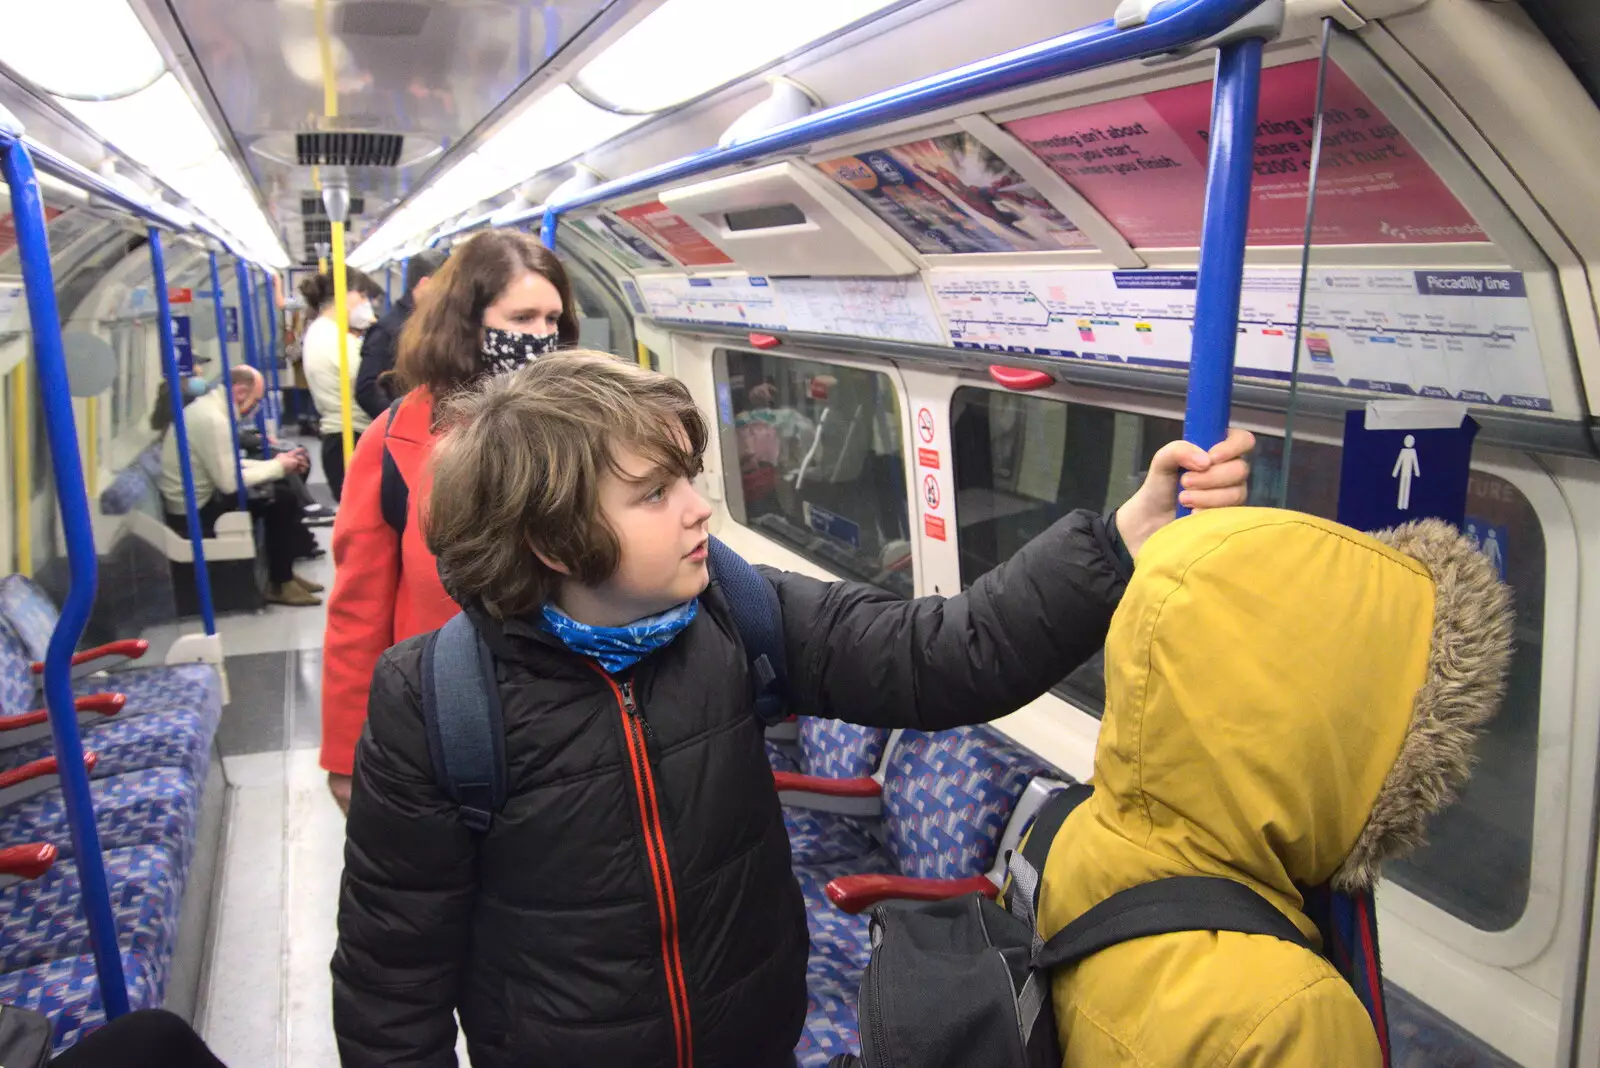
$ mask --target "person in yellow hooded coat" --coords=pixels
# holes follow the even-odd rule
[[[1472,740],[1500,703],[1511,647],[1510,595],[1486,560],[1454,528],[1437,521],[1414,523],[1374,537],[1290,511],[1240,508],[1202,513],[1169,525],[1145,542],[1106,641],[1106,706],[1096,754],[1092,797],[1073,812],[1054,839],[1043,869],[1038,924],[1045,939],[1116,892],[1169,876],[1216,875],[1243,883],[1271,903],[1316,943],[1318,931],[1302,910],[1302,889],[1327,883],[1350,892],[1372,887],[1383,863],[1420,844],[1428,817],[1450,802],[1469,770]],[[1299,946],[1267,936],[1195,931],[1141,938],[1114,946],[1052,976],[1053,1005],[1065,1068],[1381,1068],[1382,1056],[1370,1018],[1354,991],[1327,961]]]

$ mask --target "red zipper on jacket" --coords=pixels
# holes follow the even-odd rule
[[[643,721],[632,693],[632,679],[620,685],[598,665],[591,661],[591,666],[603,677],[614,693],[622,719],[661,925],[663,958],[675,1035],[678,1068],[690,1068],[693,1062],[691,1024],[679,936],[675,889],[670,870],[646,735],[649,728]]]

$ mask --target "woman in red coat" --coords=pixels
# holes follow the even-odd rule
[[[335,577],[328,605],[322,687],[322,767],[328,771],[331,791],[343,810],[348,808],[355,747],[366,719],[368,693],[374,666],[385,648],[415,635],[436,629],[459,610],[443,590],[418,517],[419,502],[427,501],[431,486],[429,456],[437,436],[433,417],[435,402],[484,375],[509,371],[559,346],[578,342],[577,317],[567,276],[559,260],[532,237],[515,231],[490,231],[474,237],[458,248],[434,278],[401,334],[395,376],[407,392],[363,434],[353,454],[333,532]],[[386,449],[408,492],[403,534],[386,521],[382,506],[382,473]]]

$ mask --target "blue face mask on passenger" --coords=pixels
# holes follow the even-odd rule
[[[183,394],[190,399],[196,399],[206,394],[210,387],[206,380],[198,376],[194,376],[183,380]]]
[[[699,599],[693,599],[658,615],[643,618],[623,627],[595,627],[572,619],[550,604],[542,606],[541,628],[557,638],[571,651],[595,659],[608,674],[616,675],[632,667],[646,656],[670,643],[697,617]]]
[[[485,326],[481,352],[484,362],[491,374],[501,374],[513,371],[552,351],[558,346],[560,340],[558,332],[542,335],[502,330]]]

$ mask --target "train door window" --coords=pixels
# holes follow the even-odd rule
[[[1156,449],[1181,435],[1181,422],[987,389],[962,388],[952,397],[951,424],[958,549],[962,584],[967,587],[1069,512],[1085,508],[1100,512],[1115,508],[1137,488]],[[1099,653],[1060,682],[1054,692],[1098,718],[1104,707],[1104,656]]]
[[[580,257],[567,254],[563,249],[563,259],[571,285],[579,326],[579,346],[631,358],[634,354],[634,341],[631,316],[618,293]]]
[[[726,495],[734,520],[759,530],[845,578],[866,581],[905,598],[914,593],[900,400],[888,374],[816,361],[731,351],[718,354],[717,385],[724,440]]]
[[[1514,590],[1517,618],[1513,659],[1505,704],[1478,744],[1479,764],[1457,803],[1433,821],[1428,844],[1407,860],[1387,865],[1386,877],[1454,916],[1483,930],[1498,931],[1513,927],[1526,907],[1531,875],[1538,747],[1545,569],[1545,539],[1534,507],[1511,482],[1476,469],[1469,482],[1466,528]],[[1180,422],[1050,399],[965,387],[952,398],[952,434],[959,558],[964,587],[1004,560],[1057,519],[1077,508],[1113,510],[1138,487],[1156,449],[1182,435]],[[1287,507],[1328,518],[1337,513],[1341,448],[1298,438],[1291,452]],[[1055,687],[1055,692],[1098,718],[1104,707],[1103,658],[1098,655]],[[1251,500],[1274,500],[1284,463],[1284,441],[1262,434],[1252,461]]]

